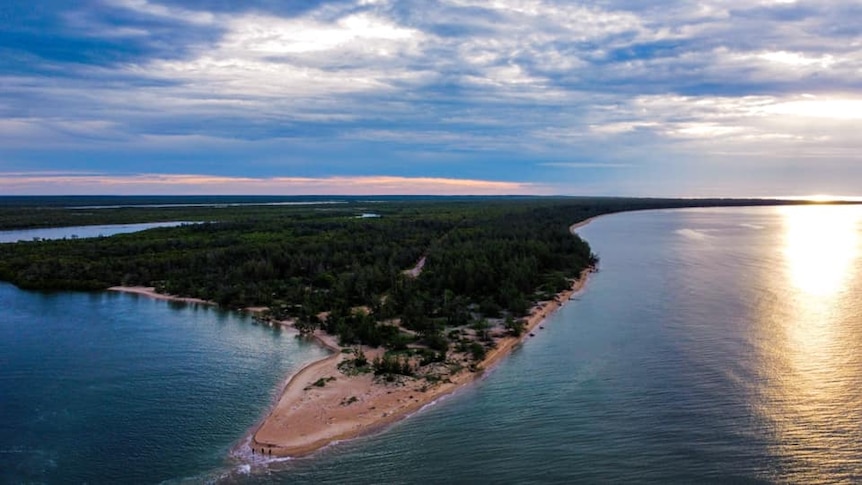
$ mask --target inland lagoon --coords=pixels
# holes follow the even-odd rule
[[[117,234],[131,233],[151,229],[163,227],[173,227],[188,224],[194,224],[194,222],[176,221],[172,222],[139,223],[133,224],[117,224],[82,226],[25,229],[0,231],[0,243],[13,243],[17,242],[62,239],[71,239],[101,237],[106,237]]]

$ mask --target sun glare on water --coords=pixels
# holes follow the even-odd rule
[[[810,206],[781,208],[785,227],[784,252],[789,278],[795,287],[808,295],[823,296],[833,295],[840,291],[852,269],[852,264],[857,257],[859,212],[855,206]]]
[[[854,295],[858,288],[856,267],[860,253],[859,225],[862,220],[862,210],[857,206],[811,205],[778,208],[784,228],[780,244],[784,271],[774,273],[790,290],[774,302],[762,316],[768,330],[769,378],[764,385],[765,398],[761,410],[776,434],[775,453],[783,457],[793,471],[786,481],[790,483],[809,483],[822,481],[823,473],[843,474],[859,460],[855,453],[862,412],[857,404],[861,362],[858,357],[859,327],[856,323]]]

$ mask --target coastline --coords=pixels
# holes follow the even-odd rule
[[[573,224],[569,226],[569,232],[574,235],[577,231],[577,229],[581,228],[602,217],[604,217],[611,214],[603,214],[599,215],[596,215]]]
[[[519,336],[502,336],[474,369],[465,369],[432,386],[417,380],[388,384],[375,381],[373,375],[365,374],[346,377],[338,367],[351,356],[330,337],[318,331],[314,336],[316,340],[337,353],[307,365],[290,377],[283,389],[282,394],[263,420],[251,432],[247,441],[253,455],[299,457],[311,454],[331,444],[369,434],[407,417],[439,399],[480,378],[526,339],[530,338],[543,321],[562,307],[572,296],[585,289],[590,274],[597,269],[591,266],[583,270],[570,287],[558,293],[550,300],[538,302],[525,318],[524,332]],[[361,349],[370,360],[382,354],[383,350],[365,347]],[[590,218],[572,225],[568,228],[572,234],[596,218]]]
[[[490,349],[481,361],[472,368],[465,368],[433,384],[419,379],[402,379],[394,383],[383,383],[371,373],[347,376],[338,367],[354,354],[339,346],[335,338],[318,330],[313,335],[315,342],[334,353],[326,357],[309,363],[286,379],[280,395],[262,419],[250,430],[239,446],[253,455],[280,457],[299,457],[309,455],[331,444],[376,432],[419,411],[426,406],[481,378],[521,343],[530,338],[543,321],[562,307],[572,296],[586,288],[590,274],[597,269],[591,266],[583,270],[570,287],[558,293],[552,299],[538,302],[524,318],[525,326],[520,336],[497,335],[494,348]],[[133,286],[114,286],[107,290],[170,301],[217,306],[213,301],[157,293],[153,287]],[[370,361],[384,353],[383,349],[364,347],[360,348]],[[568,226],[571,234],[593,221],[593,217]],[[255,307],[242,310],[254,313],[264,309]],[[289,326],[291,322],[277,321],[271,323]]]
[[[212,301],[188,297],[182,297],[160,293],[158,293],[154,287],[136,286],[114,286],[107,288],[107,291],[111,291],[138,295],[161,300],[215,306],[218,304]]]
[[[182,297],[168,294],[158,293],[154,287],[138,286],[115,286],[107,288],[108,291],[138,295],[159,300],[184,303],[196,305],[220,306],[214,301],[190,297]],[[239,309],[239,311],[250,313],[254,315],[268,310],[268,307],[247,307]]]

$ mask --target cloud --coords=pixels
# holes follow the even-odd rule
[[[245,14],[223,19],[221,25],[225,32],[217,44],[200,49],[195,57],[183,59],[154,60],[137,68],[140,75],[179,81],[185,86],[185,90],[206,88],[212,101],[223,98],[253,101],[268,98],[306,99],[323,95],[332,96],[350,93],[392,90],[397,84],[412,82],[424,74],[405,69],[397,59],[418,46],[424,36],[420,31],[402,26],[371,12],[362,12],[331,19],[318,18],[314,15],[288,19],[258,14]]]
[[[539,165],[550,167],[573,169],[607,169],[630,168],[634,165],[626,163],[604,163],[582,162],[546,162]]]
[[[159,3],[146,0],[104,0],[106,5],[131,10],[149,16],[169,19],[186,23],[207,25],[215,22],[216,18],[212,13],[199,10],[192,10],[184,8],[172,7]]]
[[[855,155],[862,147],[858,136],[862,97],[859,84],[862,5],[838,1],[808,2],[728,0],[696,3],[673,0],[659,4],[614,0],[586,5],[554,0],[475,0],[283,2],[223,2],[159,0],[102,0],[96,3],[66,3],[10,27],[11,40],[0,55],[0,170],[23,171],[35,164],[48,170],[87,169],[86,159],[102,170],[126,149],[131,172],[142,173],[172,164],[178,172],[203,173],[203,159],[212,158],[211,170],[218,176],[250,175],[269,180],[301,163],[340,174],[388,173],[402,177],[482,178],[488,172],[507,180],[527,180],[567,190],[603,186],[606,191],[655,195],[714,186],[728,190],[751,183],[749,172],[773,183],[746,189],[782,192],[793,186],[791,174],[827,185],[856,177]],[[844,174],[840,178],[816,171],[815,162]],[[60,41],[46,44],[45,33]],[[585,162],[541,162],[573,159]]]
[[[827,99],[814,99],[813,95],[806,99],[783,101],[763,108],[766,113],[780,115],[787,115],[802,118],[819,118],[831,120],[862,120],[862,99],[843,99],[839,98]]]
[[[38,186],[44,194],[177,194],[209,194],[242,195],[247,194],[302,195],[326,194],[339,195],[533,195],[548,194],[549,187],[533,184],[485,180],[422,177],[368,176],[335,176],[318,178],[304,177],[272,177],[268,178],[230,177],[199,174],[146,174],[112,175],[92,173],[36,172],[0,172],[0,188],[6,195],[27,194]]]

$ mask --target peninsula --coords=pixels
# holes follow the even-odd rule
[[[587,243],[574,234],[572,223],[582,223],[595,216],[620,211],[679,207],[776,204],[776,201],[564,198],[384,198],[373,201],[345,198],[335,205],[207,206],[171,204],[95,209],[73,201],[66,207],[0,209],[0,228],[43,223],[20,218],[31,213],[58,226],[76,221],[124,223],[156,220],[210,221],[101,238],[36,241],[0,245],[0,278],[22,288],[69,290],[118,290],[197,303],[212,303],[228,309],[254,309],[259,321],[293,325],[301,334],[316,338],[334,351],[330,357],[307,366],[289,380],[280,399],[252,433],[250,444],[255,453],[296,456],[307,454],[331,442],[366,433],[398,419],[477,378],[537,329],[541,321],[581,288],[599,260]],[[369,212],[380,217],[360,217]]]
[[[469,325],[449,331],[447,348],[438,352],[430,347],[435,344],[418,338],[396,350],[365,344],[343,345],[338,336],[322,329],[330,315],[327,311],[315,317],[315,323],[299,322],[295,319],[276,320],[268,307],[243,308],[269,324],[294,327],[332,352],[330,356],[308,364],[290,377],[278,401],[252,432],[248,445],[252,453],[267,456],[304,456],[334,442],[366,434],[407,416],[436,400],[479,378],[525,339],[533,335],[543,321],[585,287],[589,274],[595,270],[596,257],[591,256],[589,265],[556,294],[538,293],[548,299],[534,302],[524,316],[486,319],[473,314]],[[214,305],[213,301],[159,293],[155,287],[115,286],[109,290],[186,303]],[[401,318],[393,318],[381,323],[406,336],[418,337],[417,332],[401,325]],[[402,272],[411,280],[421,276],[427,257],[423,255],[414,267]],[[350,309],[352,318],[369,318],[370,310],[367,306]],[[588,219],[570,226],[571,237],[576,238],[575,230],[592,220]]]

